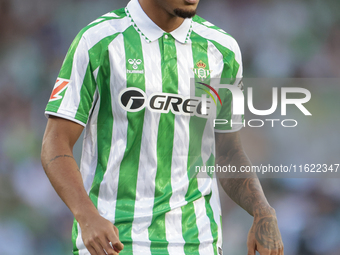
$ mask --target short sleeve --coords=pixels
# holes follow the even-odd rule
[[[230,89],[224,88],[220,88],[218,91],[222,104],[217,109],[217,113],[215,123],[215,132],[221,133],[234,132],[239,131],[243,127],[244,115],[238,115],[234,114],[233,107],[233,94]],[[243,80],[242,82],[243,72],[242,59],[240,49],[236,41],[234,40],[232,45],[233,57],[229,56],[223,59],[227,59],[224,64],[227,71],[223,72],[227,73],[225,79],[222,75],[221,84],[227,84],[233,86],[235,86],[239,93],[242,93],[243,97]]]
[[[45,116],[53,115],[73,121],[85,126],[88,120],[93,103],[96,89],[96,84],[92,68],[90,63],[89,50],[87,46],[86,40],[80,32],[71,45],[63,63],[58,77],[54,86],[48,103],[45,112]]]

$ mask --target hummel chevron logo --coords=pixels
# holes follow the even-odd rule
[[[130,70],[128,69],[126,70],[128,74],[144,74],[144,70],[137,70],[139,66],[142,62],[142,60],[140,59],[128,59],[128,63],[131,65],[134,70]]]
[[[58,78],[54,87],[49,102],[59,100],[63,97],[60,94],[67,88],[70,82],[70,80],[69,80]]]
[[[142,62],[142,60],[140,59],[130,59],[128,60],[129,64],[133,65],[133,69],[137,69],[138,67]]]

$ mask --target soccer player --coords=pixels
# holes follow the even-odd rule
[[[215,111],[215,118],[233,120],[240,123],[242,116],[232,115],[231,94],[222,89],[216,90],[209,85],[211,79],[231,79],[237,87],[242,76],[242,67],[240,50],[235,40],[223,31],[195,14],[199,0],[132,0],[125,8],[108,13],[86,26],[75,39],[68,52],[46,109],[46,113],[49,117],[43,141],[41,160],[46,173],[56,191],[72,212],[75,218],[72,234],[74,247],[73,254],[85,255],[124,254],[222,254],[221,213],[216,178],[193,178],[190,171],[197,166],[213,166],[214,164],[240,166],[250,164],[242,148],[238,131],[243,124],[212,126],[212,116],[201,111],[206,103]],[[255,255],[256,249],[261,255],[274,254],[283,254],[283,246],[274,209],[268,204],[256,175],[249,174],[240,177],[227,175],[220,179],[221,185],[230,197],[255,218],[248,236],[248,255]],[[85,131],[80,169],[74,159],[72,150],[84,127]],[[203,102],[204,91],[210,96],[209,101]],[[193,78],[196,82],[193,90],[189,83]]]

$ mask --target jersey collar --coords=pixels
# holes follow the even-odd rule
[[[125,9],[127,14],[130,18],[136,30],[144,37],[146,41],[151,42],[155,41],[162,37],[165,32],[159,27],[148,17],[139,4],[138,0],[131,0]],[[181,43],[186,43],[190,36],[192,29],[192,19],[185,19],[183,23],[175,30],[170,33],[175,39]]]

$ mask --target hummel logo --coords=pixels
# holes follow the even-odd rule
[[[140,59],[130,59],[128,60],[129,64],[133,65],[133,69],[137,69],[138,67],[142,62],[142,60]]]

